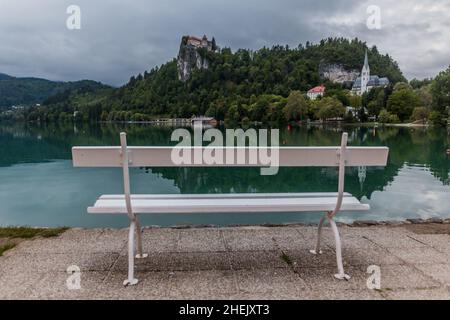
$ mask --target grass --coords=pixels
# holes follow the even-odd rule
[[[292,259],[284,252],[282,252],[281,257],[282,260],[290,266],[293,264]]]
[[[17,238],[28,239],[40,236],[46,238],[59,236],[62,233],[69,229],[65,227],[61,228],[42,228],[20,227],[5,227],[0,229],[0,238]]]
[[[60,228],[43,228],[21,227],[0,227],[0,257],[7,251],[15,247],[20,241],[20,239],[29,239],[37,237],[42,237],[47,238],[59,236],[61,233],[65,232],[68,228],[64,227]]]
[[[7,242],[6,244],[2,245],[0,245],[0,258],[3,254],[3,253],[15,247],[16,244],[11,242]]]

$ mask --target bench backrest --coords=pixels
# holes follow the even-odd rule
[[[237,147],[233,148],[227,147],[220,148],[216,147],[131,147],[127,146],[128,158],[128,166],[133,167],[203,167],[207,166],[218,167],[260,167],[268,165],[258,157],[253,157],[254,161],[250,161],[249,154],[262,152],[264,154],[273,150],[269,147]],[[279,166],[284,167],[338,167],[340,162],[341,147],[279,147]],[[76,167],[123,167],[122,147],[100,147],[72,147],[73,165]],[[389,151],[388,147],[345,147],[345,166],[386,166]],[[221,150],[223,160],[210,164],[203,161],[199,163],[193,162],[184,164],[177,164],[172,161],[172,152],[191,152],[194,160],[194,154],[198,152],[202,154],[209,149]],[[234,164],[228,161],[231,151]],[[239,158],[239,153],[245,153],[245,158]]]
[[[235,166],[242,167],[266,167],[269,163],[260,156],[254,154],[269,154],[276,153],[278,167],[301,167],[310,166],[339,167],[338,192],[336,207],[334,211],[329,213],[330,217],[334,215],[340,210],[344,192],[345,166],[386,166],[389,149],[385,147],[347,147],[348,133],[343,133],[340,147],[241,147],[185,147],[127,147],[126,133],[120,133],[121,147],[73,147],[72,152],[74,167],[122,167],[123,171],[125,201],[130,220],[135,218],[132,208],[130,190],[129,167],[199,167],[214,166],[231,167]],[[173,161],[173,152],[191,152],[191,162],[181,164]],[[205,162],[202,156],[205,152],[218,151],[221,155],[222,160],[211,163]],[[235,162],[230,162],[231,158]],[[253,153],[252,157],[248,156]]]

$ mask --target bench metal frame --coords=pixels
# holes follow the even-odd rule
[[[129,166],[138,167],[144,166],[153,167],[172,167],[177,166],[170,161],[170,154],[174,147],[127,147],[126,133],[120,133],[120,147],[74,147],[72,151],[74,166],[85,167],[122,167],[123,172],[124,196],[126,207],[126,212],[130,221],[128,240],[128,276],[123,285],[134,285],[139,282],[135,277],[135,258],[140,259],[148,257],[147,253],[143,253],[142,238],[142,230],[138,216],[133,210],[130,186]],[[348,133],[343,133],[340,147],[281,147],[279,166],[331,166],[339,168],[338,189],[334,210],[327,211],[320,221],[318,228],[317,244],[314,250],[310,250],[310,254],[321,254],[321,236],[324,223],[328,221],[334,234],[336,258],[338,272],[335,277],[341,280],[347,280],[351,278],[344,270],[342,258],[341,238],[334,218],[341,209],[344,196],[349,196],[344,193],[345,166],[386,166],[389,148],[383,147],[347,147]],[[237,165],[235,166],[256,167],[261,166],[261,163],[253,164]],[[193,164],[185,166],[209,166],[204,164]],[[231,166],[225,164],[215,166]],[[135,249],[135,235],[137,247]],[[248,146],[247,151],[253,148]]]

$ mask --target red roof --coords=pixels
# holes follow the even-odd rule
[[[325,86],[321,85],[322,86],[318,86],[313,88],[308,91],[308,93],[321,93],[325,92],[325,88],[326,90]]]

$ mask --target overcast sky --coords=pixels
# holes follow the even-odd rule
[[[217,43],[223,47],[256,49],[277,44],[296,46],[307,41],[315,42],[330,36],[357,37],[371,45],[376,45],[382,53],[388,53],[398,62],[407,79],[433,76],[450,65],[450,0],[344,0],[225,0],[69,0],[0,0],[0,72],[18,76],[32,76],[60,80],[92,79],[119,86],[127,81],[130,76],[166,62],[177,55],[181,36],[185,34],[215,36]],[[67,30],[67,7],[74,4],[81,8],[81,30]],[[369,30],[366,25],[368,15],[366,11],[369,5],[378,5],[381,10],[381,29]]]

